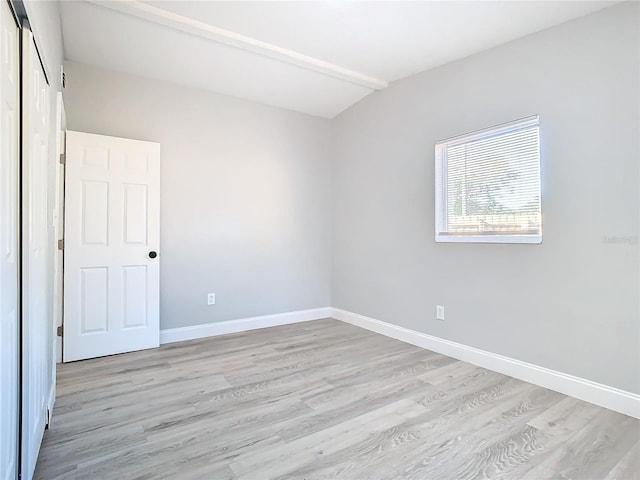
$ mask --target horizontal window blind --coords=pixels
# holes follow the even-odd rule
[[[540,163],[538,116],[535,116],[478,132],[453,138],[440,142],[436,146],[437,175],[436,182],[436,209],[436,241],[491,241],[540,243],[541,235]]]

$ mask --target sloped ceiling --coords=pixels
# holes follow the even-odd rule
[[[405,2],[401,1],[359,2],[332,0],[302,2],[160,1],[149,2],[88,0],[84,1],[62,1],[61,8],[65,54],[68,60],[203,89],[326,118],[332,118],[368,94],[387,87],[390,82],[452,61],[612,5],[611,1],[524,2],[514,1],[486,2]]]

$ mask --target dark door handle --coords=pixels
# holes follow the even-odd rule
[[[155,251],[150,251],[148,255],[149,257],[149,258],[153,259],[157,257],[157,252]]]

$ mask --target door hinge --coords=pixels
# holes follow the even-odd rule
[[[56,332],[58,337],[62,337],[63,335],[63,325],[59,325],[61,326],[58,326]]]
[[[61,153],[60,156],[60,164],[65,165],[66,165],[66,153]]]
[[[59,239],[57,244],[58,250],[64,251],[64,239]]]

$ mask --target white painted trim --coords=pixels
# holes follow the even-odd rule
[[[56,388],[55,384],[52,386],[50,390],[49,397],[47,403],[47,408],[49,413],[47,421],[46,428],[48,428],[51,426],[51,422],[53,417],[54,408],[56,397]]]
[[[335,319],[423,348],[445,355],[540,386],[613,410],[640,419],[640,395],[578,377],[472,347],[419,332],[337,308],[331,308],[331,316]]]
[[[331,308],[328,307],[314,309],[297,311],[233,320],[176,328],[160,330],[160,344],[164,344],[241,332],[257,329],[290,324],[327,318],[331,317]]]
[[[63,239],[64,223],[64,166],[59,161],[60,157],[65,151],[66,116],[62,91],[56,93],[56,147],[55,199],[53,217],[54,242],[52,246],[54,270],[52,315],[53,319],[53,342],[54,364],[62,363],[62,337],[57,336],[57,327],[62,326],[64,297],[62,286],[64,282],[63,271],[63,253],[58,250],[57,242]],[[56,383],[56,368],[52,372],[52,384]],[[61,65],[61,77],[64,72]]]
[[[227,30],[147,4],[134,0],[111,1],[99,0],[87,0],[91,3],[132,16],[139,18],[215,42],[261,55],[355,84],[376,90],[381,90],[388,87],[388,82],[312,57],[240,34]]]

